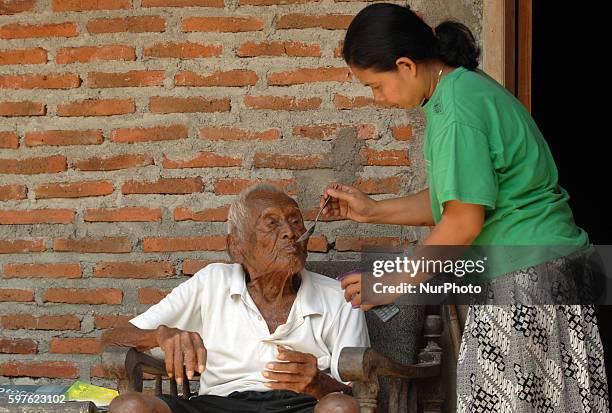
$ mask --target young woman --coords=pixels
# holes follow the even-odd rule
[[[571,253],[542,261],[542,254],[523,254],[503,262],[499,276],[511,281],[496,285],[496,294],[511,297],[518,280],[533,279],[552,269],[562,274],[569,267],[573,258],[592,248],[587,233],[575,224],[568,202],[569,195],[558,183],[558,171],[547,144],[527,109],[503,87],[477,68],[479,52],[469,28],[459,23],[447,21],[432,29],[410,9],[394,4],[377,3],[364,8],[351,23],[344,40],[343,57],[359,81],[372,89],[375,100],[407,109],[423,106],[426,117],[424,149],[429,188],[404,197],[377,201],[351,186],[332,183],[325,190],[321,203],[330,195],[333,199],[323,212],[326,217],[367,223],[435,226],[423,245],[447,245],[566,246]],[[608,412],[607,380],[603,363],[603,351],[593,307],[576,305],[474,305],[469,307],[457,368],[458,412]],[[361,274],[352,274],[342,279],[346,299],[360,306]]]

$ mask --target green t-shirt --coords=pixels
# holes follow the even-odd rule
[[[430,199],[435,223],[440,221],[445,201],[453,200],[485,206],[485,221],[482,231],[472,244],[483,246],[495,245],[568,246],[584,247],[589,245],[588,234],[575,224],[568,202],[569,195],[558,183],[558,172],[549,147],[527,109],[511,93],[481,70],[471,71],[462,66],[442,77],[431,98],[424,106],[427,119],[423,149],[429,182]],[[496,265],[488,276],[495,276],[553,259],[550,248],[534,248],[531,253],[511,253],[512,249],[505,249],[501,265]]]

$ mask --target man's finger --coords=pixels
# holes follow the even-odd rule
[[[176,335],[174,338],[174,372],[176,381],[178,384],[182,384],[183,372],[183,354],[181,348],[180,335]]]
[[[295,373],[299,372],[303,365],[302,363],[286,362],[271,362],[266,364],[266,368],[269,370],[282,372]]]
[[[168,377],[172,378],[174,374],[174,340],[168,340],[168,344],[163,348],[165,356],[165,366]]]
[[[196,333],[192,333],[191,336],[193,345],[195,349],[197,360],[197,368],[199,373],[202,374],[205,369],[207,358],[207,352],[202,339],[200,335]]]
[[[278,359],[282,361],[288,361],[300,363],[310,363],[310,359],[307,354],[295,351],[285,351],[279,353]]]
[[[287,382],[291,383],[300,382],[304,380],[302,374],[291,373],[287,373],[275,372],[266,370],[262,372],[263,376],[271,380],[282,382]]]
[[[181,345],[186,373],[188,380],[192,378],[195,371],[196,365],[196,356],[192,341],[190,332],[184,332],[180,334],[181,340]]]

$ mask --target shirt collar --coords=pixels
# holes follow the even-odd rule
[[[302,316],[314,314],[323,315],[323,306],[320,295],[317,292],[312,280],[312,273],[304,268],[300,271],[301,277],[301,284],[297,294],[295,303],[301,311]],[[242,265],[235,262],[230,285],[230,296],[239,295],[243,297],[247,294],[245,275]]]

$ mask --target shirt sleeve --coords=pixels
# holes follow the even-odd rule
[[[195,275],[188,280],[178,285],[164,298],[158,303],[152,306],[145,312],[129,320],[130,323],[141,329],[154,329],[161,325],[165,325],[172,328],[176,328],[187,331],[200,332],[201,328],[201,322],[200,282],[197,276]]]
[[[359,309],[353,309],[350,302],[345,302],[342,306],[340,311],[326,338],[326,343],[331,352],[330,372],[334,379],[348,385],[350,382],[343,381],[340,377],[338,370],[338,361],[341,350],[345,347],[370,347],[370,342],[364,312]]]
[[[484,205],[486,209],[494,209],[498,193],[498,183],[487,136],[481,131],[473,127],[458,122],[454,122],[433,138],[431,145],[431,157],[432,167],[430,179],[432,182],[439,205],[439,210],[442,211],[445,201],[456,200],[467,203]]]

